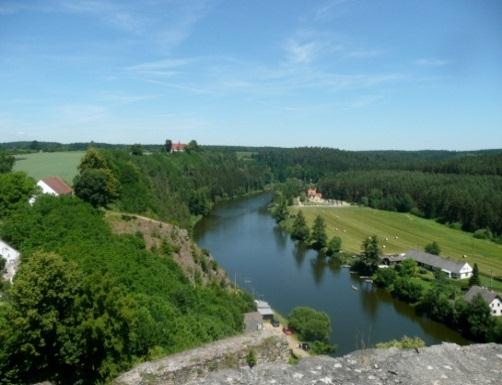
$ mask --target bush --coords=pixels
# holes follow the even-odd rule
[[[317,311],[308,307],[295,307],[288,316],[288,326],[297,332],[301,341],[320,341],[327,342],[331,333],[331,325],[329,317],[326,313]]]
[[[257,363],[257,359],[255,351],[252,349],[250,350],[249,350],[246,356],[246,362],[250,368],[254,367]]]
[[[425,343],[422,339],[418,337],[412,338],[407,336],[403,336],[400,340],[393,340],[386,342],[378,343],[374,346],[377,348],[386,349],[390,348],[407,349],[417,348],[424,347]]]
[[[486,229],[480,229],[476,230],[473,234],[473,237],[479,239],[487,239],[489,240],[493,238],[493,236],[492,232],[488,229],[484,228]]]
[[[398,298],[407,302],[414,303],[420,300],[424,289],[423,285],[419,279],[413,278],[404,277],[399,277],[394,283],[392,294]]]
[[[376,285],[383,288],[387,288],[391,286],[397,278],[398,276],[396,271],[392,268],[385,268],[383,269],[378,269],[376,273],[375,279],[374,281]]]

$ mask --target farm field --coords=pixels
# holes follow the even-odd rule
[[[73,151],[69,152],[46,152],[16,155],[16,161],[14,165],[14,171],[24,171],[30,176],[37,180],[41,179],[48,176],[59,176],[71,185],[74,177],[77,173],[77,168],[84,153],[83,151]]]
[[[342,238],[344,251],[359,252],[362,240],[375,233],[379,238],[384,253],[398,253],[414,248],[423,250],[424,246],[434,240],[438,242],[441,248],[441,255],[456,260],[464,260],[472,264],[477,263],[482,273],[486,275],[502,276],[502,246],[486,240],[476,239],[469,233],[453,229],[434,221],[417,217],[410,214],[385,211],[364,207],[326,208],[312,207],[301,207],[310,227],[318,213],[325,219],[328,236],[338,235]],[[293,208],[295,213],[299,208]],[[462,257],[467,254],[467,258]]]

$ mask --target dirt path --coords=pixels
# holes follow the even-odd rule
[[[307,352],[303,350],[298,347],[300,342],[294,335],[286,335],[287,340],[288,344],[289,347],[295,356],[299,358],[303,358],[311,355]],[[274,327],[268,322],[264,322],[263,326],[264,330],[271,330],[278,333],[283,333],[282,329],[285,325],[280,324],[280,326],[278,327]]]

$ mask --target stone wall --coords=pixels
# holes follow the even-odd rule
[[[196,349],[172,355],[156,361],[141,364],[130,371],[123,374],[114,381],[112,385],[179,385],[205,377],[212,372],[232,368],[236,369],[244,367],[248,367],[246,357],[252,349],[255,353],[257,364],[273,362],[287,362],[289,355],[287,340],[282,333],[275,331],[262,331],[225,339],[212,343]]]

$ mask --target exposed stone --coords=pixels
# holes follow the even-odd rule
[[[187,385],[228,385],[237,384],[241,385],[262,384],[292,385],[315,384],[356,384],[360,385],[393,384],[420,385],[430,384],[447,385],[465,385],[502,384],[502,361],[498,356],[502,351],[502,345],[492,344],[481,344],[462,347],[455,344],[446,343],[416,350],[380,349],[370,349],[355,352],[347,356],[336,358],[321,356],[302,359],[296,367],[283,363],[272,363],[260,364],[253,368],[232,369],[210,373],[207,377],[199,378],[187,383]],[[157,385],[168,385],[170,382],[153,382]]]
[[[286,362],[289,357],[289,350],[287,340],[281,332],[267,331],[262,331],[221,340],[196,349],[172,355],[156,361],[143,363],[130,371],[123,374],[114,381],[113,385],[155,385],[166,384],[181,385],[198,378],[206,377],[211,371],[219,371],[230,368],[248,367],[246,357],[251,350],[255,352],[256,360],[258,364],[265,362]],[[225,376],[221,381],[226,381]]]

